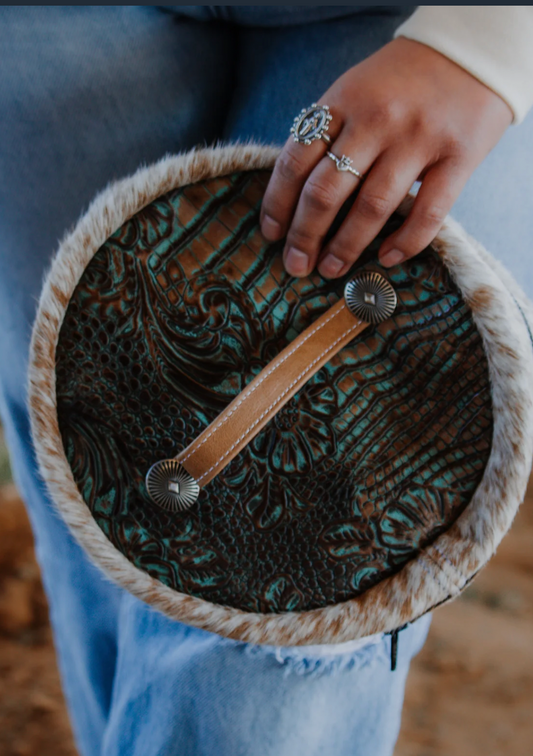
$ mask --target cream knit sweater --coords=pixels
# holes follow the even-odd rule
[[[514,123],[521,123],[533,102],[533,6],[420,6],[409,19],[396,30],[395,37],[401,36],[418,41],[434,48],[468,71],[503,98],[514,113]]]

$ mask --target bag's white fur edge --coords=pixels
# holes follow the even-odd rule
[[[174,591],[132,565],[102,533],[80,495],[65,456],[57,420],[55,385],[55,352],[59,331],[71,295],[91,257],[112,233],[140,209],[171,188],[236,170],[272,167],[279,150],[251,143],[209,148],[166,158],[105,189],[61,244],[44,285],[32,338],[29,378],[29,400],[33,437],[40,468],[54,502],[77,539],[104,573],[133,594],[173,618],[234,639],[272,645],[300,645],[342,642],[395,629],[458,594],[465,584],[490,558],[512,521],[525,492],[533,453],[533,402],[532,398],[533,356],[529,334],[517,307],[518,300],[533,324],[532,310],[514,280],[452,220],[448,218],[434,243],[445,260],[471,308],[485,345],[491,377],[494,418],[493,446],[484,476],[469,506],[450,529],[400,571],[353,600],[308,612],[271,615],[250,613],[214,604]],[[399,210],[407,213],[413,198],[408,198]]]

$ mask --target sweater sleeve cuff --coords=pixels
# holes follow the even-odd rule
[[[521,123],[533,103],[533,6],[420,6],[409,19],[396,30],[394,37],[402,36],[428,45],[458,64],[499,95],[510,107],[514,115],[514,123]]]

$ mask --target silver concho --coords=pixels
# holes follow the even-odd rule
[[[358,274],[346,284],[344,293],[346,304],[354,316],[368,323],[374,324],[379,323],[391,316],[397,306],[397,296],[393,287],[381,274],[371,271],[366,271]]]
[[[196,501],[200,491],[200,487],[194,478],[185,470],[181,464],[174,459],[166,459],[156,463],[151,467],[146,476],[146,488],[151,499],[158,507],[174,512],[183,511],[190,508]]]
[[[290,130],[295,142],[308,145],[314,140],[319,140],[325,136],[332,118],[327,105],[318,105],[314,102],[310,107],[302,109],[299,115],[294,119],[294,123]],[[331,141],[324,137],[327,142]]]

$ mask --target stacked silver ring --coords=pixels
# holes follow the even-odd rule
[[[329,147],[332,142],[331,138],[327,132],[332,118],[328,105],[318,105],[314,102],[310,107],[302,109],[299,115],[295,119],[290,131],[295,142],[306,145],[310,145],[315,140],[323,140]],[[337,170],[345,172],[346,170],[359,179],[363,179],[363,175],[357,169],[353,167],[353,160],[344,154],[340,157],[328,150],[326,154],[329,158],[335,162]]]
[[[359,179],[363,179],[363,175],[357,169],[352,167],[353,165],[353,160],[343,154],[340,158],[330,151],[327,151],[327,156],[336,163],[337,170],[342,171],[347,171],[351,173]]]
[[[332,116],[327,105],[318,105],[314,102],[310,107],[302,109],[300,113],[295,119],[290,131],[293,136],[294,141],[302,144],[309,145],[315,140],[322,140],[329,145],[331,144],[331,138],[327,133]]]

